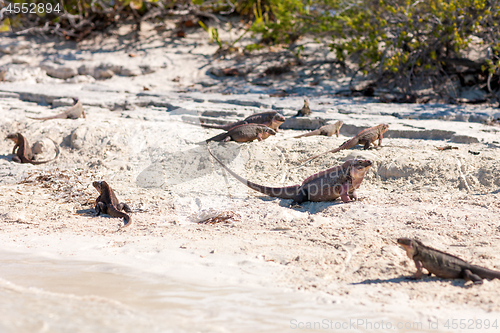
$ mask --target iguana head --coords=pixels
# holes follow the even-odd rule
[[[369,160],[353,159],[345,162],[344,167],[349,165],[349,175],[351,179],[351,184],[354,189],[360,188],[359,187],[369,169],[373,163]]]
[[[9,134],[6,138],[7,141],[9,139],[15,142],[17,144],[18,142],[20,133],[11,133],[13,134]]]
[[[276,113],[273,117],[272,122],[273,124],[277,124],[276,128],[277,127],[278,127],[283,123],[285,122],[285,117],[282,115],[278,113]]]
[[[276,135],[276,131],[271,128],[266,128],[265,130],[268,134],[272,135]]]
[[[105,182],[103,181],[94,181],[92,184],[100,194],[102,192],[103,184],[105,184]]]
[[[398,238],[397,241],[398,244],[406,251],[407,255],[409,258],[413,258],[417,249],[417,245],[418,245],[417,241],[409,238]]]
[[[382,135],[384,133],[388,130],[389,126],[388,124],[381,124],[379,125],[380,127],[380,131]]]
[[[259,126],[259,130],[260,129],[262,133],[264,133],[268,134],[267,138],[270,135],[275,135],[276,133],[277,132],[273,129],[264,125],[260,125],[262,126]]]

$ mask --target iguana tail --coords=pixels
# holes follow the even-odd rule
[[[257,184],[249,181],[238,175],[231,170],[227,167],[217,158],[213,154],[209,148],[208,149],[211,156],[228,172],[239,181],[248,187],[267,195],[284,199],[292,199],[296,197],[299,192],[300,185],[298,185],[283,187],[269,187]]]
[[[320,133],[319,129],[317,129],[312,131],[311,131],[304,134],[299,135],[294,137],[295,138],[307,137],[310,136],[319,135]]]
[[[127,227],[131,225],[132,223],[132,219],[129,215],[118,210],[112,205],[108,205],[107,210],[107,215],[114,217],[121,218],[125,219],[124,220],[124,226],[122,227]]]
[[[52,119],[56,119],[60,118],[63,119],[67,117],[65,113],[61,113],[63,114],[58,114],[53,116],[38,118],[26,116],[26,118],[34,120],[39,120],[43,121]]]
[[[335,153],[343,149],[343,145],[339,147],[329,151],[316,155],[307,159],[305,159],[298,162],[304,164],[308,162],[321,156],[325,155],[329,153]]]
[[[471,268],[470,269],[471,272],[479,276],[484,279],[500,279],[500,273],[499,271],[495,271],[490,269],[474,265],[473,264]]]

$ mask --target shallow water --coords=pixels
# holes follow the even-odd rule
[[[1,251],[0,259],[0,332],[73,332],[295,332],[299,331],[316,332],[339,331],[323,327],[318,329],[298,329],[301,322],[303,326],[310,322],[321,322],[326,319],[345,322],[352,318],[359,318],[360,314],[342,304],[334,304],[328,295],[320,297],[296,292],[280,292],[275,289],[241,285],[206,286],[176,281],[162,275],[146,274],[127,267],[100,262],[63,260]],[[371,315],[363,318],[374,320],[389,319]],[[365,330],[352,328],[341,331],[351,332]]]

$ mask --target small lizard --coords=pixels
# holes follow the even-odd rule
[[[122,210],[128,213],[133,213],[129,206],[125,203],[119,203],[117,198],[110,186],[104,181],[94,181],[92,184],[100,194],[96,200],[95,211],[98,217],[101,213],[106,214],[112,217],[124,218],[124,226],[122,227],[127,227],[131,225],[132,221],[131,216],[120,211]]]
[[[79,117],[86,118],[86,115],[83,109],[83,105],[82,104],[77,98],[73,98],[74,102],[74,105],[72,106],[67,110],[59,114],[47,117],[40,118],[36,118],[28,117],[27,118],[36,120],[40,120],[61,119],[78,119]]]
[[[300,109],[296,115],[296,117],[310,116],[309,115],[311,114],[311,110],[309,105],[309,101],[308,99],[304,99],[304,105],[301,110]]]
[[[417,271],[414,276],[415,279],[420,279],[423,273],[422,269],[425,268],[428,272],[442,278],[453,279],[460,278],[468,281],[472,281],[476,284],[482,284],[484,279],[500,279],[500,272],[467,263],[467,262],[453,255],[425,246],[420,240],[405,238],[399,238],[397,242],[406,252],[408,257],[414,260]]]
[[[56,151],[56,155],[53,159],[45,161],[34,161],[33,158],[34,155],[27,139],[20,133],[14,133],[9,135],[5,138],[14,141],[15,145],[11,153],[16,155],[12,157],[12,161],[19,163],[30,163],[36,165],[47,163],[55,160],[59,155],[60,151],[57,144],[53,140]]]
[[[318,135],[329,136],[336,134],[337,138],[339,135],[339,131],[343,124],[343,121],[337,121],[336,123],[332,124],[328,124],[323,126],[318,129],[309,132],[301,135],[296,136],[293,138],[298,138],[312,136]]]
[[[299,163],[307,162],[328,153],[335,153],[341,150],[348,149],[352,148],[359,144],[364,145],[364,149],[368,149],[370,146],[370,144],[374,144],[377,139],[379,140],[378,146],[380,147],[382,143],[383,134],[387,131],[389,126],[386,124],[379,124],[379,125],[366,129],[357,134],[356,136],[345,142],[339,147],[329,151],[322,153],[301,161]]]
[[[222,167],[239,181],[250,188],[270,196],[285,199],[294,199],[290,206],[298,205],[306,201],[332,201],[340,197],[344,203],[357,199],[357,195],[355,191],[359,187],[367,172],[373,163],[369,160],[348,160],[341,165],[317,173],[305,179],[301,185],[295,185],[283,187],[268,187],[251,182],[236,174],[215,157],[209,149],[209,153]]]
[[[268,112],[257,113],[250,116],[241,121],[230,123],[231,124],[221,125],[201,124],[202,127],[207,128],[211,128],[222,129],[228,131],[237,126],[245,124],[261,124],[271,128],[278,131],[279,126],[285,122],[285,117],[277,112],[275,111],[270,111]]]
[[[205,142],[215,141],[226,142],[230,141],[243,142],[250,142],[255,140],[262,141],[270,136],[276,134],[275,130],[272,129],[264,125],[258,124],[244,124],[235,127],[231,129],[227,132],[220,134],[206,140]]]

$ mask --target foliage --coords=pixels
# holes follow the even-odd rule
[[[138,24],[142,20],[166,17],[170,15],[195,15],[212,40],[218,43],[221,48],[226,44],[232,46],[241,39],[228,43],[221,40],[215,22],[219,21],[218,16],[238,15],[249,23],[246,27],[256,36],[261,36],[260,43],[247,46],[247,50],[256,50],[267,44],[293,44],[297,51],[297,42],[302,35],[309,34],[316,38],[329,39],[331,49],[336,55],[338,60],[355,66],[356,70],[377,75],[381,78],[405,78],[406,88],[410,88],[413,79],[430,75],[448,75],[461,66],[480,74],[490,82],[492,77],[497,78],[500,70],[500,0],[268,0],[10,0],[19,3],[63,3],[63,14],[59,15],[45,13],[8,15],[0,25],[0,30],[5,31],[8,27],[13,31],[36,29],[42,32],[58,34],[66,38],[80,40],[94,31],[102,31],[111,25],[116,25],[130,19]],[[483,60],[468,59],[467,49],[472,47],[488,49],[488,56]],[[210,23],[202,19],[213,18]]]
[[[500,65],[500,0],[392,0],[388,1],[376,0],[267,0],[263,5],[258,1],[253,4],[255,14],[252,31],[262,33],[263,42],[286,43],[294,42],[299,36],[307,33],[317,37],[331,36],[331,48],[339,61],[349,61],[364,73],[373,73],[381,77],[404,78],[405,88],[410,88],[412,80],[418,77],[422,78],[429,74],[438,75],[456,73],[456,68],[461,66],[481,74],[485,77],[498,76]],[[488,59],[467,59],[470,47],[488,49]]]
[[[429,72],[433,73],[450,71],[455,63],[473,69],[479,65],[483,65],[482,71],[487,71],[492,74],[498,70],[499,61],[499,26],[500,18],[499,1],[471,0],[429,0],[425,1],[413,0],[394,0],[390,1],[366,0],[362,4],[349,7],[341,11],[331,20],[333,30],[339,38],[334,39],[331,46],[340,60],[345,60],[348,55],[357,55],[358,66],[365,71],[376,70],[380,73],[393,73],[405,76],[409,79],[415,74]],[[482,63],[468,62],[463,59],[474,38],[490,48],[489,59]]]

